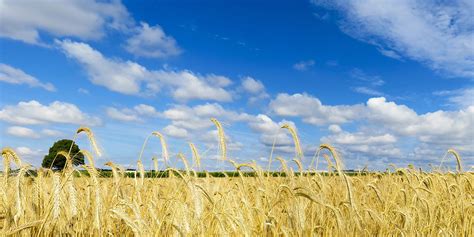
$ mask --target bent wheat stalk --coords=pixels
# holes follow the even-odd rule
[[[226,160],[227,159],[226,154],[227,150],[226,146],[225,137],[224,131],[220,122],[215,118],[211,118],[210,120],[214,123],[217,129],[218,133],[219,145],[221,152],[221,158],[222,160]]]
[[[10,163],[11,159],[9,158],[13,158],[13,160],[17,166],[18,167],[22,167],[22,162],[20,158],[15,152],[12,148],[6,147],[4,148],[3,148],[1,153],[3,158],[4,178],[5,182],[5,184],[8,179],[10,167]]]
[[[164,159],[165,163],[166,164],[169,158],[167,145],[164,136],[162,134],[156,131],[155,131],[151,133],[153,134],[151,135],[158,137],[160,139],[160,143],[162,148],[162,158]]]
[[[440,170],[445,158],[448,154],[452,154],[455,158],[457,163],[457,172],[460,173],[462,172],[462,168],[461,159],[460,155],[453,149],[448,149],[446,153],[443,157],[439,166],[439,168]]]
[[[91,129],[87,127],[81,127],[77,130],[76,135],[82,133],[86,133],[87,136],[95,152],[98,156],[101,156],[102,154],[97,144],[93,133]],[[72,149],[72,144],[71,147]]]
[[[289,131],[292,136],[294,142],[296,158],[301,159],[303,158],[303,153],[301,148],[299,139],[296,131],[293,127],[288,124],[284,124],[281,128],[286,129]]]
[[[200,157],[197,149],[193,143],[189,143],[190,148],[192,152],[194,164],[198,169],[199,170],[200,170],[200,166],[201,166],[200,162],[201,158]]]

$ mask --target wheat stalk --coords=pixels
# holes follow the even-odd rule
[[[447,151],[445,156],[443,157],[439,166],[439,169],[441,169],[442,164],[446,156],[446,155],[451,154],[454,156],[457,162],[457,172],[460,173],[462,172],[462,168],[461,159],[460,155],[453,149],[448,149],[448,151]]]
[[[296,131],[292,126],[288,124],[285,124],[280,127],[289,131],[292,136],[294,142],[296,158],[301,159],[303,158],[303,154],[302,149],[300,145],[300,142]]]
[[[76,216],[77,214],[77,202],[76,191],[73,184],[73,170],[74,172],[73,165],[73,160],[69,154],[65,151],[59,151],[56,156],[64,156],[66,159],[66,165],[64,170],[65,170],[64,174],[66,178],[66,188],[68,189],[70,209],[72,217]]]
[[[86,150],[82,150],[82,149],[78,152],[81,153],[85,156],[88,161],[89,165],[92,169],[95,169],[95,165],[94,158],[91,153]]]
[[[186,158],[185,158],[184,154],[180,153],[177,154],[177,155],[183,162],[184,163],[187,176],[189,177],[190,173],[190,169]]]
[[[81,127],[76,131],[76,135],[77,134],[83,133],[82,132],[86,134],[94,150],[97,155],[100,156],[102,155],[101,151],[99,149],[97,144],[93,133],[91,129],[87,127]]]
[[[12,148],[6,147],[4,148],[3,148],[1,153],[3,158],[4,174],[3,173],[5,182],[6,184],[9,175],[10,163],[11,160],[10,157],[14,159],[13,160],[17,166],[18,167],[22,167],[22,162],[20,158],[15,152]]]
[[[56,173],[53,173],[53,188],[52,192],[53,198],[53,210],[52,212],[53,220],[57,222],[60,214],[61,194],[60,174],[58,172],[54,172]]]
[[[200,170],[201,164],[200,162],[201,158],[199,154],[197,149],[193,143],[189,143],[190,148],[192,152],[193,162],[194,160],[193,164],[194,163],[198,169],[199,170]]]
[[[218,133],[219,145],[221,152],[221,158],[222,160],[226,160],[227,159],[226,155],[227,149],[226,147],[225,136],[223,128],[220,122],[215,118],[211,118],[210,120],[214,123],[217,129]]]
[[[155,131],[151,134],[159,138],[160,140],[161,145],[162,149],[162,158],[164,159],[165,163],[169,160],[168,150],[166,142],[164,136],[160,133],[156,131]]]

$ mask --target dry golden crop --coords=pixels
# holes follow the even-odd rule
[[[194,168],[198,169],[200,157],[194,145],[190,144],[193,154],[194,166],[189,166],[183,154],[178,155],[188,168],[183,172],[167,167],[168,178],[148,177],[139,158],[137,165],[139,171],[129,178],[124,170],[111,162],[106,163],[112,170],[113,178],[102,177],[95,167],[92,154],[83,151],[89,162],[83,167],[86,172],[80,172],[68,162],[65,169],[61,172],[38,168],[37,175],[26,175],[31,172],[11,148],[2,149],[2,155],[5,163],[0,192],[0,235],[37,236],[51,235],[138,236],[341,236],[474,236],[474,218],[473,173],[463,172],[459,155],[453,150],[448,151],[458,160],[457,172],[424,172],[411,168],[400,168],[385,172],[360,172],[349,175],[341,170],[341,161],[336,152],[330,145],[324,144],[320,147],[321,152],[329,151],[330,157],[324,154],[326,160],[333,159],[335,166],[328,162],[330,170],[334,167],[338,172],[321,173],[305,171],[299,159],[292,160],[299,165],[300,173],[289,168],[286,160],[278,157],[282,172],[275,177],[254,163],[238,164],[222,153],[222,158],[234,164],[238,177],[214,177],[206,173],[205,177],[198,177]],[[84,131],[95,145],[92,130],[82,128],[78,133]],[[12,159],[18,169],[14,174],[9,166]],[[254,171],[253,177],[244,176],[246,169]],[[222,130],[219,134],[219,143],[225,143]],[[163,136],[157,132],[162,144],[166,147]],[[154,169],[158,171],[158,164],[155,157]],[[94,146],[97,156],[101,152]],[[215,127],[222,129],[218,121]],[[221,152],[226,146],[221,144]],[[63,154],[69,161],[70,156]]]

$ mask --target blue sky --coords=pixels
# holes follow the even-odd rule
[[[332,143],[340,152],[347,168],[385,169],[391,163],[401,166],[409,164],[426,167],[430,164],[436,165],[449,147],[459,151],[467,168],[474,164],[474,24],[472,20],[473,4],[469,1],[438,2],[406,1],[220,1],[122,1],[70,1],[52,4],[47,1],[20,1],[2,0],[0,8],[0,146],[12,146],[28,162],[37,166],[53,142],[60,138],[72,138],[77,127],[84,125],[92,128],[104,153],[97,163],[104,163],[109,160],[127,167],[134,166],[144,139],[154,130],[163,133],[169,144],[173,161],[178,152],[191,156],[187,142],[194,142],[204,158],[204,165],[210,169],[226,168],[226,164],[214,160],[218,155],[215,126],[208,119],[215,116],[223,123],[229,146],[229,156],[240,162],[267,163],[273,141],[277,144],[274,155],[291,159],[295,154],[290,134],[279,127],[287,122],[297,128],[308,165],[319,143]],[[150,167],[152,155],[161,156],[161,148],[157,139],[151,139],[144,153],[144,164]],[[80,136],[77,143],[83,148],[90,149],[86,137]]]

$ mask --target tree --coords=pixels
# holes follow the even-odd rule
[[[66,159],[64,156],[60,155],[57,156],[57,153],[61,151],[69,152],[70,148],[71,149],[70,155],[73,160],[73,165],[78,165],[85,164],[84,159],[84,155],[78,151],[80,150],[77,144],[73,144],[72,140],[67,139],[63,139],[54,143],[52,147],[51,146],[49,150],[49,154],[45,156],[42,163],[42,167],[47,168],[53,167],[52,168],[60,170],[64,169],[66,163]],[[72,143],[73,145],[71,150]]]

